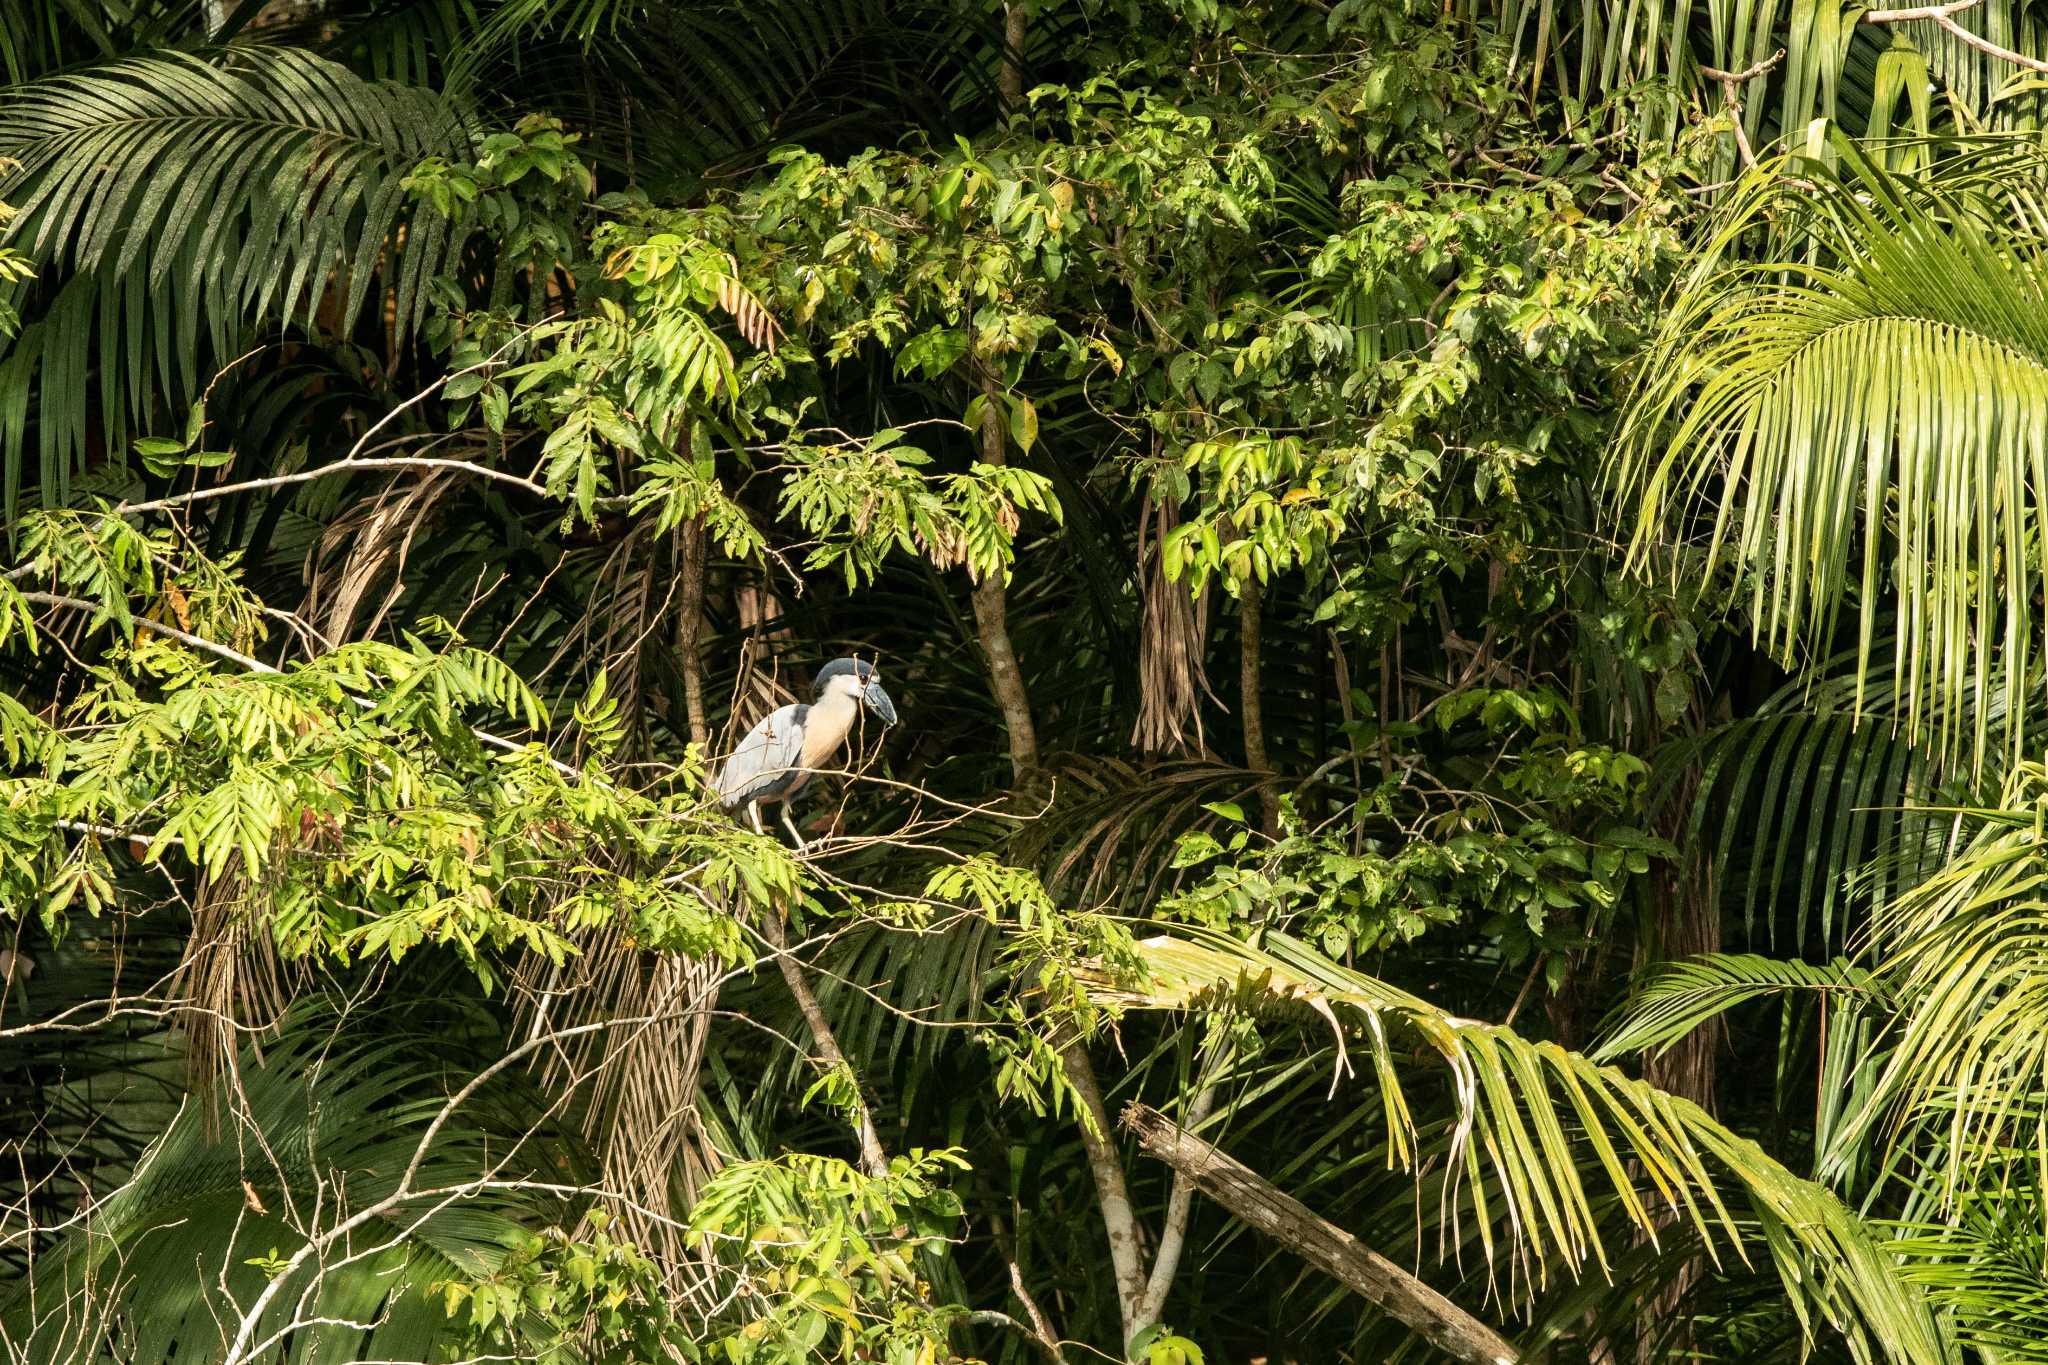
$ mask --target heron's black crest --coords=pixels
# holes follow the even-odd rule
[[[873,666],[865,661],[849,657],[843,657],[827,663],[818,673],[814,681],[814,693],[822,696],[826,687],[834,678],[851,673],[862,683],[869,682],[875,671]]]

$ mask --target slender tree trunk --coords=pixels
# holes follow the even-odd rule
[[[679,529],[678,552],[680,560],[680,617],[678,625],[678,639],[690,741],[701,748],[708,746],[710,738],[705,704],[701,646],[704,618],[708,538],[702,517],[687,520]]]
[[[812,1035],[819,1062],[828,1069],[845,1069],[855,1078],[853,1100],[862,1168],[870,1177],[879,1178],[888,1175],[888,1164],[864,1094],[859,1090],[859,1080],[847,1062],[821,1006],[804,977],[801,965],[788,950],[779,910],[772,909],[761,917],[763,934],[775,951],[776,963]]]
[[[1262,776],[1259,792],[1263,832],[1269,837],[1278,836],[1279,795],[1270,781],[1271,765],[1267,749],[1262,694],[1263,587],[1255,578],[1244,583],[1240,595],[1240,717],[1247,767]]]
[[[1017,112],[1022,104],[1024,86],[1023,49],[1027,33],[1025,7],[1019,0],[1004,5],[1004,49],[998,89],[1001,113],[1007,117]]]
[[[1196,1181],[1188,1171],[1176,1170],[1170,1188],[1164,1222],[1145,1290],[1135,1315],[1139,1332],[1161,1320],[1167,1296],[1184,1250]],[[1207,1069],[1196,1095],[1186,1111],[1185,1122],[1189,1129],[1200,1127],[1214,1109],[1222,1074],[1230,1064],[1227,1049]]]
[[[1238,1218],[1318,1266],[1441,1350],[1471,1365],[1516,1365],[1521,1353],[1499,1334],[1422,1281],[1290,1197],[1242,1164],[1144,1105],[1132,1104],[1124,1110],[1123,1123],[1138,1135],[1141,1149],[1182,1173]]]
[[[1637,942],[1635,970],[1640,974],[1658,963],[1690,959],[1721,951],[1721,925],[1710,866],[1686,849],[1679,860],[1654,865],[1649,878],[1649,925]],[[1716,1081],[1718,1056],[1727,1043],[1726,1020],[1714,1017],[1663,1050],[1644,1059],[1643,1078],[1660,1089],[1693,1101],[1709,1114],[1717,1112]],[[1710,1268],[1705,1256],[1695,1256],[1642,1308],[1643,1328],[1636,1358],[1644,1363],[1663,1351],[1655,1345],[1661,1327]],[[1693,805],[1699,774],[1688,771],[1668,800],[1657,832],[1684,848],[1685,814]],[[1690,1327],[1681,1323],[1662,1345],[1687,1350],[1695,1344]]]
[[[1074,1042],[1061,1052],[1067,1075],[1085,1111],[1081,1125],[1083,1142],[1108,1238],[1126,1345],[1146,1325],[1139,1320],[1147,1289],[1139,1228],[1099,1086],[1084,1044]]]
[[[1038,748],[1028,692],[1013,646],[1007,621],[1007,587],[1003,573],[990,573],[973,586],[972,599],[980,643],[986,658],[993,692],[1004,718],[1015,783],[1021,787],[1038,766]],[[981,420],[982,462],[996,467],[1006,463],[1004,423],[1000,389],[993,370],[984,366],[982,379],[983,411]]]

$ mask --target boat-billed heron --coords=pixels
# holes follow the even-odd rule
[[[714,785],[724,810],[734,812],[744,806],[756,833],[763,833],[759,806],[768,802],[782,803],[781,820],[801,849],[805,844],[790,818],[788,803],[841,746],[864,710],[871,711],[886,725],[896,722],[896,711],[871,664],[851,658],[839,658],[825,665],[815,677],[813,703],[787,705],[770,714],[750,731],[720,769]]]

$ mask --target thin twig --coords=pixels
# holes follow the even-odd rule
[[[1720,84],[1731,117],[1739,155],[1745,167],[1752,169],[1757,168],[1758,160],[1748,138],[1743,121],[1743,104],[1738,91],[1743,84],[1772,70],[1786,57],[1786,50],[1781,48],[1774,55],[1739,72],[1730,72],[1702,65],[1702,73]]]
[[[1993,57],[2035,72],[2048,73],[2048,62],[2028,56],[1997,44],[1957,23],[1952,15],[1977,6],[1982,0],[1955,0],[1950,4],[1901,9],[1870,11],[1861,16],[1861,23],[1879,25],[1907,22],[1931,22],[1967,45]]]

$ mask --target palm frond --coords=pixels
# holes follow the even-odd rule
[[[1113,1006],[1180,1009],[1236,1000],[1314,1010],[1340,1031],[1339,1072],[1347,1065],[1340,1036],[1359,1032],[1379,1091],[1395,1162],[1412,1165],[1417,1118],[1395,1062],[1412,1048],[1433,1056],[1448,1071],[1454,1103],[1448,1164],[1465,1177],[1454,1195],[1478,1223],[1489,1260],[1504,1251],[1536,1287],[1553,1261],[1576,1274],[1612,1269],[1599,1206],[1652,1243],[1667,1220],[1680,1223],[1718,1263],[1724,1248],[1746,1261],[1746,1242],[1721,1190],[1739,1187],[1803,1322],[1813,1313],[1840,1333],[1857,1360],[1937,1361],[1955,1358],[1925,1300],[1863,1223],[1824,1188],[1797,1176],[1691,1104],[1554,1044],[1532,1042],[1505,1028],[1453,1016],[1276,932],[1256,948],[1214,932],[1190,930],[1137,945],[1150,980],[1140,984],[1097,980],[1090,993]]]
[[[362,80],[340,66],[298,50],[237,46],[210,60],[171,51],[56,75],[0,94],[0,155],[15,164],[0,185],[0,197],[18,208],[7,241],[31,255],[39,270],[24,328],[0,359],[0,379],[12,399],[0,413],[0,469],[10,510],[23,483],[22,460],[34,425],[45,499],[62,501],[68,479],[86,461],[91,431],[117,461],[132,430],[166,414],[177,422],[217,369],[239,356],[253,324],[327,323],[341,334],[353,329],[375,286],[390,326],[402,337],[418,323],[428,303],[425,282],[443,267],[450,233],[430,212],[413,213],[400,181],[425,156],[460,154],[467,132],[449,108],[430,92]]]
[[[311,1003],[297,1011],[281,1040],[259,1059],[251,1048],[241,1055],[228,1132],[212,1138],[198,1102],[188,1100],[117,1189],[103,1195],[0,1301],[0,1327],[24,1358],[64,1365],[100,1360],[111,1341],[134,1360],[205,1359],[223,1352],[240,1310],[263,1287],[265,1257],[291,1255],[304,1240],[293,1220],[330,1218],[338,1200],[359,1208],[393,1189],[426,1125],[439,1112],[436,1067],[459,1056],[459,1030],[439,1034],[440,1057],[387,1011],[376,1027],[336,1035],[334,1013]],[[431,1199],[399,1207],[355,1259],[300,1270],[263,1326],[267,1336],[303,1311],[308,1322],[273,1346],[264,1359],[432,1359],[442,1340],[457,1340],[440,1303],[424,1291],[436,1279],[486,1275],[523,1235],[503,1195],[437,1206]],[[422,1166],[423,1189],[479,1178],[505,1150],[482,1125],[451,1123]]]
[[[2044,812],[2048,812],[2048,771],[2030,762],[2015,769],[1999,807],[1963,813],[1975,830],[1965,847],[1911,893],[1900,898],[1873,926],[1872,938],[1885,954],[1881,977],[1903,1004],[1891,1055],[1871,1094],[1842,1127],[1822,1172],[1839,1167],[1856,1145],[1888,1127],[1900,1140],[1924,1127],[1939,1139],[1943,1205],[1966,1198],[1972,1181],[2019,1150],[2036,1163],[2048,1162],[2048,1154],[2034,1141],[2048,1069],[2040,1041],[2048,1028],[2048,865],[2043,845]],[[2032,1173],[2037,1187],[2048,1188],[2048,1166]]]
[[[1850,713],[1863,715],[1881,634],[1889,634],[1903,729],[1981,760],[1991,746],[1992,694],[2021,695],[2042,656],[2041,570],[2048,486],[2048,258],[2039,247],[2001,235],[1989,220],[1995,205],[1955,201],[1881,170],[1844,146],[1842,175],[1812,168],[1821,185],[1796,212],[1815,244],[1813,257],[1706,266],[1680,291],[1631,401],[1610,471],[1633,526],[1633,554],[1642,563],[1665,534],[1699,525],[1703,561],[1680,553],[1694,582],[1731,568],[1742,581],[1734,596],[1755,638],[1792,663],[1830,655],[1845,612],[1854,620],[1857,686]],[[1741,237],[1793,191],[1761,188],[1732,211],[1721,241]],[[2018,744],[2018,708],[2007,708],[2001,741]]]
[[[1817,944],[1822,952],[1837,951],[1852,930],[1852,918],[1868,905],[1879,905],[1932,868],[1937,817],[1925,811],[1952,773],[1902,731],[1900,698],[1886,669],[1863,681],[1859,715],[1853,651],[1823,665],[1818,681],[1796,679],[1747,714],[1660,746],[1652,767],[1662,785],[1687,794],[1681,845],[1697,850],[1711,884],[1730,907],[1739,899],[1744,937],[1786,954]],[[1992,723],[2004,718],[2002,691],[1993,697]],[[1695,770],[1699,779],[1688,788],[1677,779]]]
[[[1717,954],[1665,964],[1651,977],[1590,1057],[1601,1064],[1636,1052],[1667,1049],[1705,1023],[1744,1003],[1787,993],[1831,993],[1850,1000],[1858,1007],[1885,1007],[1890,997],[1872,973],[1840,959],[1823,966],[1750,954]]]

